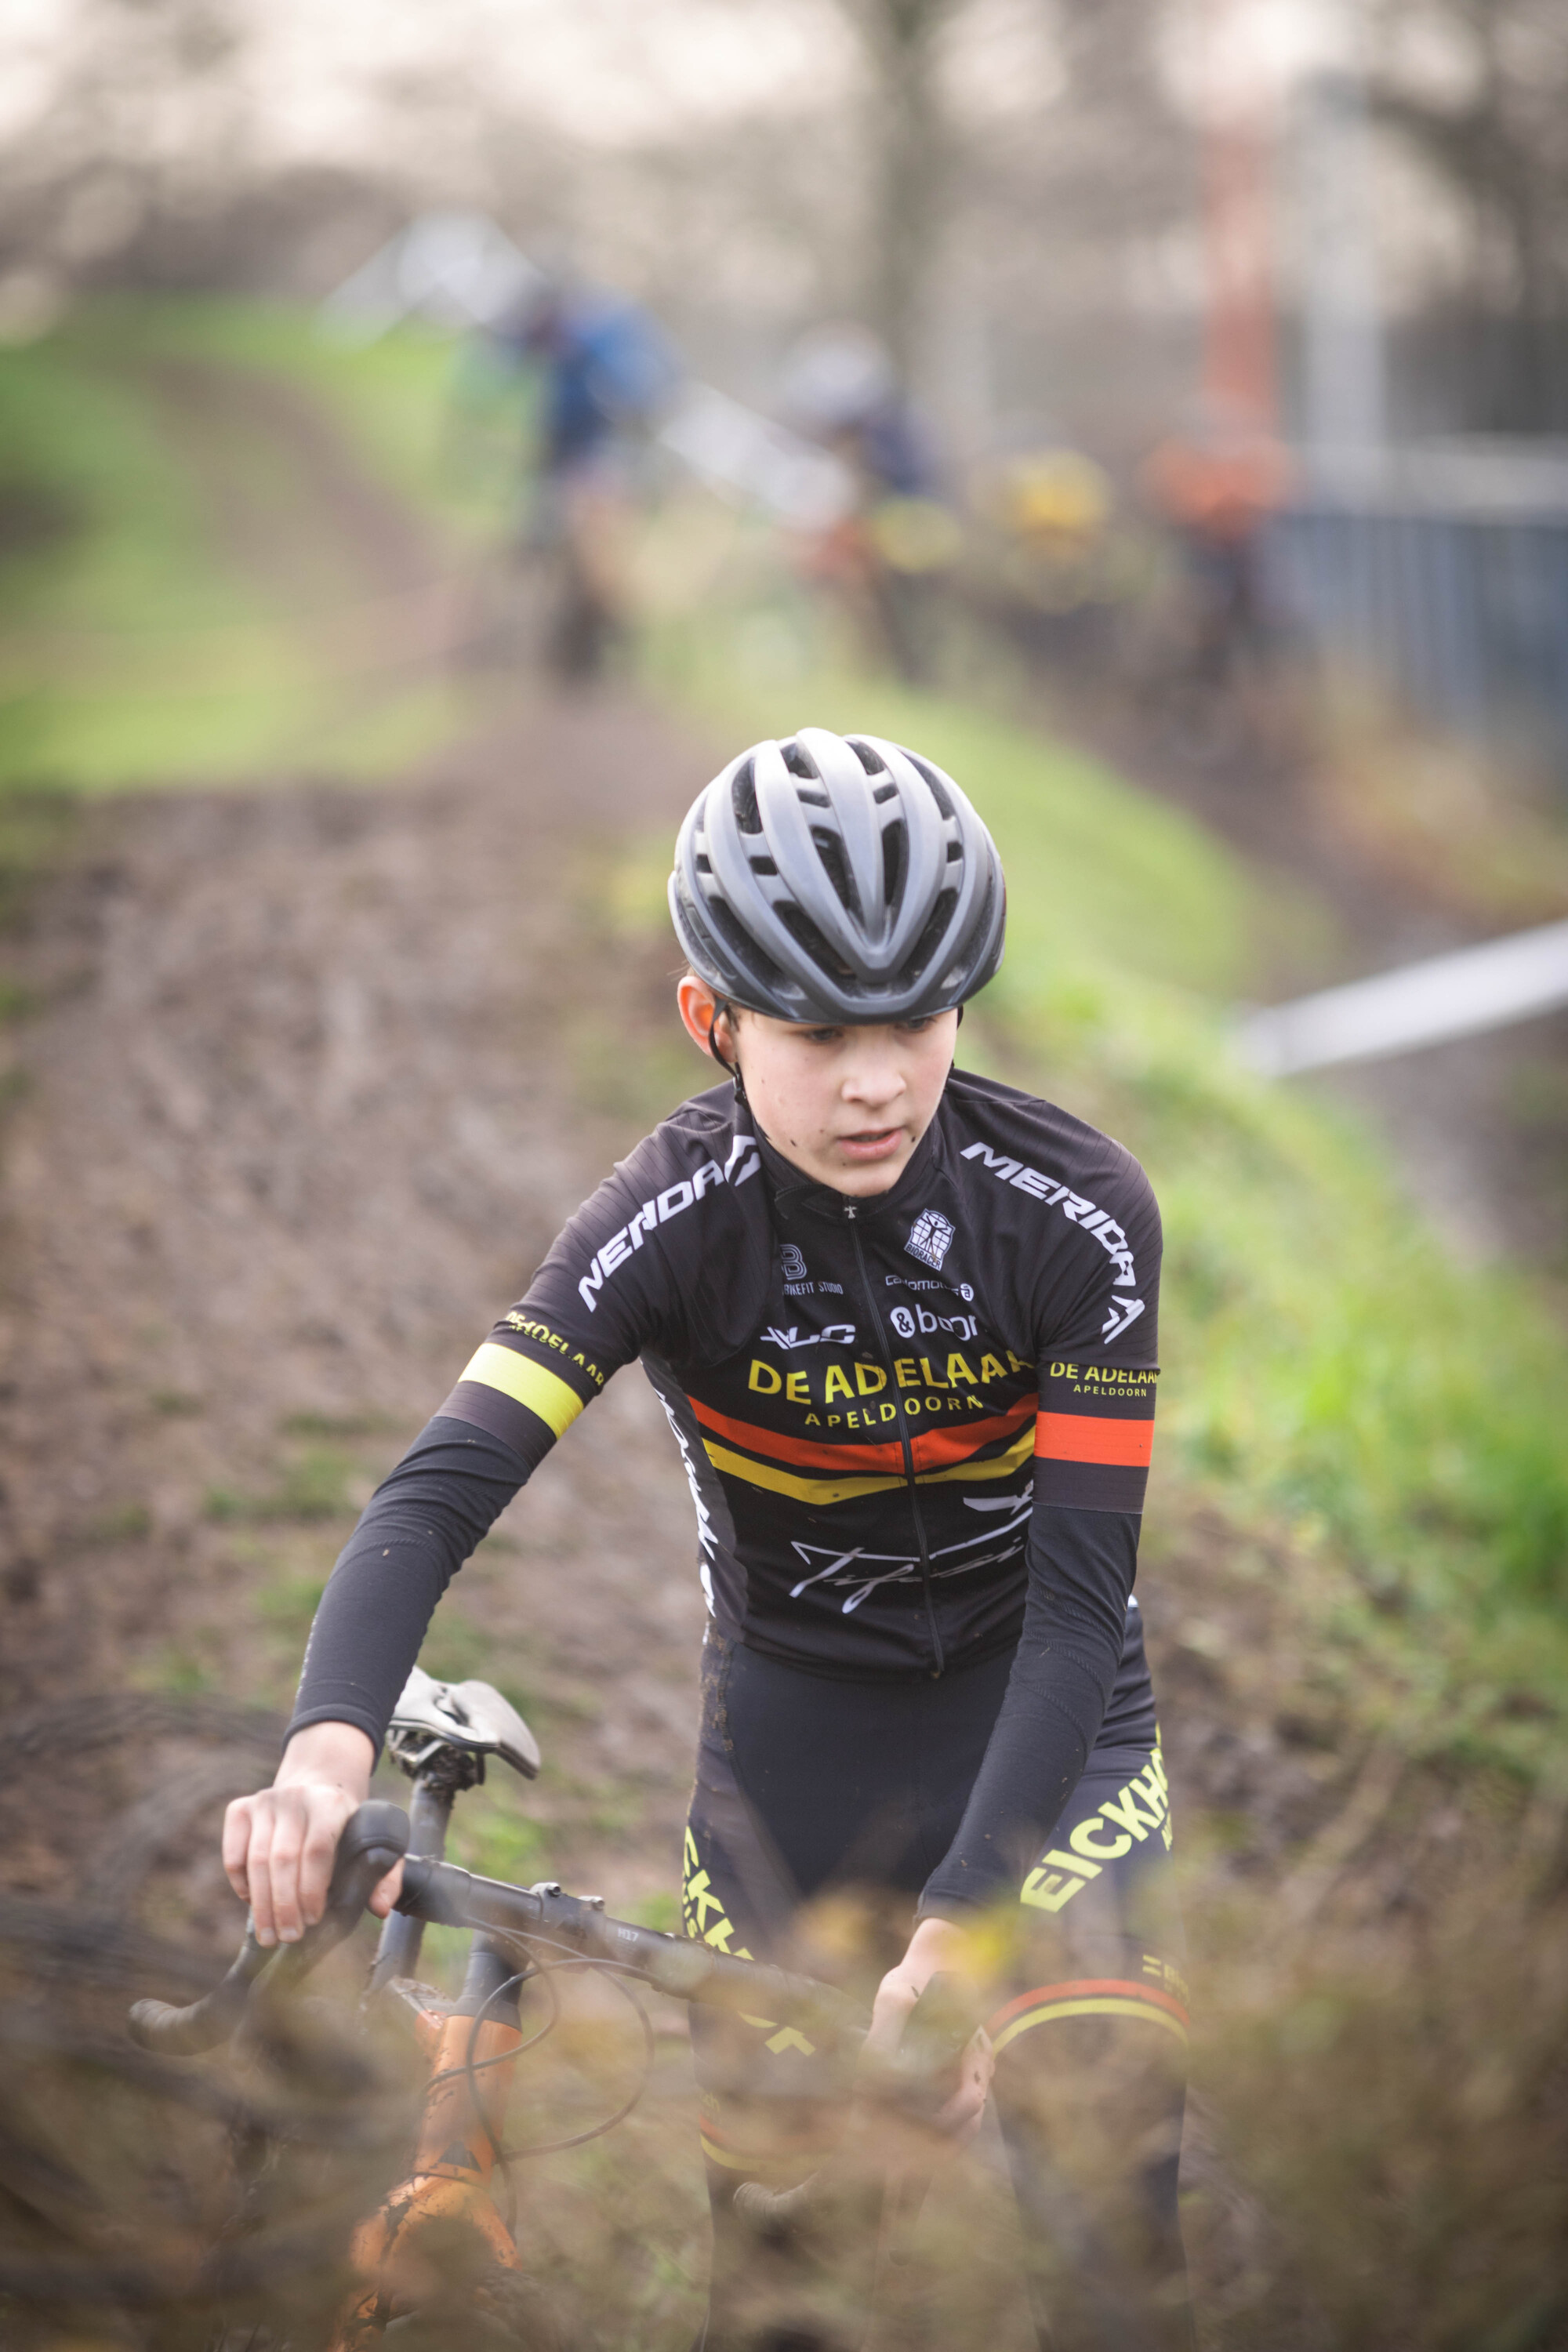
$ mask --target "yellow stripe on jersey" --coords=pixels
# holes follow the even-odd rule
[[[714,1468],[764,1488],[806,1503],[828,1504],[877,1493],[893,1491],[906,1484],[902,1477],[868,1475],[844,1479],[803,1476],[740,1454],[705,1436],[704,1447]],[[1032,1424],[1003,1455],[984,1462],[959,1464],[939,1471],[917,1474],[916,1485],[988,1480],[1010,1475],[1033,1454],[1036,1434]]]
[[[983,1462],[965,1462],[937,1471],[918,1474],[916,1483],[920,1485],[993,1479],[1011,1475],[1034,1454],[1036,1441],[1035,1429],[1031,1425],[1003,1454]]]
[[[558,1439],[584,1409],[584,1401],[569,1384],[531,1359],[490,1340],[480,1345],[460,1378],[492,1388],[518,1402],[547,1424]]]
[[[713,1466],[754,1485],[806,1503],[826,1504],[897,1489],[905,1483],[900,1476],[862,1476],[836,1481],[826,1477],[805,1477],[751,1459],[705,1438],[705,1449]]]

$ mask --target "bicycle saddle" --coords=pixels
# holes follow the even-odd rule
[[[476,1679],[456,1684],[440,1683],[416,1665],[411,1672],[388,1726],[387,1748],[405,1771],[415,1774],[430,1762],[442,1747],[479,1759],[494,1753],[525,1778],[536,1778],[542,1763],[537,1741],[520,1715],[491,1685]]]

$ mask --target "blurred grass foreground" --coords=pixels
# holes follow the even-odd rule
[[[1226,1009],[1255,985],[1279,932],[1310,919],[1260,884],[1211,834],[1091,761],[983,708],[845,672],[739,521],[695,522],[687,593],[669,593],[645,647],[643,687],[724,745],[813,721],[910,740],[953,771],[994,827],[1010,875],[1008,966],[964,1027],[964,1057],[1050,1095],[1122,1138],[1150,1169],[1167,1220],[1166,1378],[1144,1565],[1184,1818],[1199,1993],[1197,2079],[1223,2157],[1192,2209],[1212,2342],[1438,2347],[1510,2352],[1568,2342],[1568,1953],[1563,1901],[1568,1776],[1568,1348],[1524,1269],[1460,1267],[1423,1223],[1373,1143],[1346,1115],[1246,1076],[1227,1052]],[[328,348],[291,315],[225,304],[89,308],[47,340],[0,354],[0,786],[14,899],[55,833],[37,810],[124,787],[263,783],[280,776],[394,777],[482,721],[493,688],[440,660],[450,586],[480,545],[496,484],[455,483],[442,448],[447,349],[411,332],[353,353]],[[632,954],[662,940],[665,843],[631,844],[586,918]],[[374,575],[334,529],[320,449],[354,451],[351,489],[377,519]]]

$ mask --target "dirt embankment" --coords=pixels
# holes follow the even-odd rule
[[[44,1007],[16,1039],[29,1087],[12,1112],[4,1153],[4,1366],[5,1702],[29,1713],[88,1691],[220,1692],[238,1702],[283,1703],[310,1597],[369,1483],[439,1401],[462,1361],[628,1133],[582,1107],[573,1054],[585,1006],[646,976],[595,962],[574,908],[573,877],[584,844],[669,818],[701,760],[631,707],[520,712],[515,731],[409,791],[151,799],[92,815],[79,866],[47,892],[18,960]],[[634,1376],[617,1382],[468,1572],[447,1643],[543,1702],[568,1782],[647,1791],[665,1860],[685,1769],[697,1604],[689,1501],[654,1400]],[[64,1855],[53,1809],[6,1858],[12,1882],[58,1885]]]

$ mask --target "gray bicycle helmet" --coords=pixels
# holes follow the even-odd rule
[[[805,727],[787,740],[759,743],[732,761],[699,796],[680,828],[668,896],[678,939],[694,971],[727,1002],[795,1023],[873,1023],[907,1019],[955,1007],[984,987],[1001,964],[1005,928],[1005,883],[993,839],[963,793],[934,765],[890,741]]]

